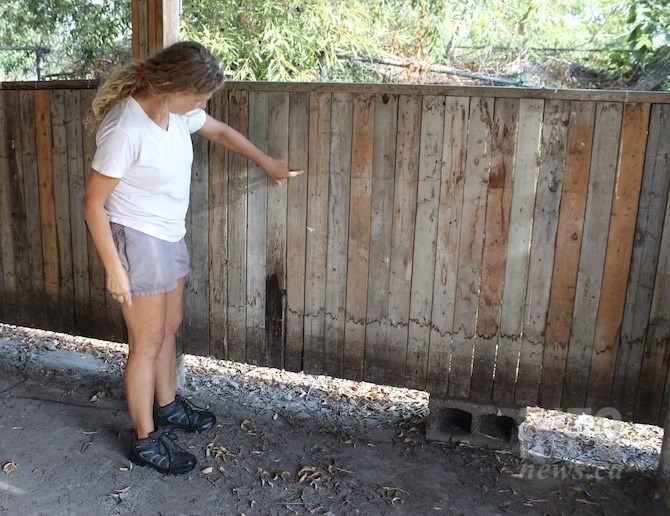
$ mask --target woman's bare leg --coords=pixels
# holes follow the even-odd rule
[[[167,301],[164,339],[162,347],[156,361],[154,393],[154,399],[161,407],[170,403],[175,400],[175,372],[176,350],[176,333],[183,319],[183,301],[185,285],[185,277],[178,280],[177,288],[167,294]]]
[[[167,293],[159,295],[134,298],[132,307],[128,308],[126,304],[122,305],[122,312],[128,329],[129,339],[129,351],[124,373],[124,380],[128,409],[138,439],[147,437],[149,433],[154,432],[153,411],[157,359],[161,352],[165,337],[168,297]]]

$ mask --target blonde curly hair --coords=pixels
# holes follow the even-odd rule
[[[184,40],[171,45],[159,51],[144,61],[136,61],[120,67],[113,71],[98,89],[92,103],[88,126],[93,130],[97,128],[104,118],[117,103],[145,86],[154,94],[159,95],[172,93],[201,94],[211,93],[220,88],[225,80],[218,61],[210,51],[199,43]]]

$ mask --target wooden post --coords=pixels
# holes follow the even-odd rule
[[[179,29],[179,0],[132,0],[131,8],[132,14],[132,54],[134,59],[144,59],[158,50],[178,41]]]

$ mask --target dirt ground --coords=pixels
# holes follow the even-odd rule
[[[625,471],[614,474],[556,463],[543,471],[519,455],[476,448],[462,444],[429,441],[424,437],[429,405],[426,393],[291,373],[202,358],[186,357],[186,381],[181,393],[199,406],[208,406],[219,416],[217,427],[199,436],[177,431],[177,442],[199,457],[196,470],[184,476],[165,476],[147,468],[132,467],[126,457],[131,427],[125,407],[121,374],[125,349],[123,345],[0,325],[0,513],[20,515],[92,515],[123,514],[162,515],[292,515],[297,514],[360,515],[629,514],[663,515],[651,473]]]

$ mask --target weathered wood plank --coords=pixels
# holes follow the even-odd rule
[[[50,92],[45,90],[35,91],[36,135],[37,161],[38,168],[41,230],[43,257],[47,318],[50,328],[55,329],[59,328],[58,317],[59,291],[60,275],[59,270],[58,239],[56,227],[56,212],[54,186],[53,160],[51,151],[52,143],[52,119],[50,105]]]
[[[268,182],[265,171],[250,161],[249,166],[247,190],[248,213],[247,226],[247,287],[246,342],[246,362],[257,365],[267,365],[269,359],[266,344],[265,319],[265,309],[267,241],[267,201]],[[264,92],[252,92],[249,98],[249,139],[266,154],[268,150],[268,94]]]
[[[567,351],[572,323],[586,203],[595,119],[595,104],[591,102],[572,102],[571,107],[561,200],[559,209],[555,256],[552,275],[539,399],[541,406],[552,408],[561,407],[561,395],[567,358]]]
[[[11,322],[18,321],[18,297],[17,280],[15,270],[15,249],[12,231],[12,217],[10,173],[1,173],[0,178],[0,262],[2,266],[2,274],[3,302],[0,311],[4,321]],[[11,132],[8,131],[12,117],[8,117],[8,99],[11,93],[3,91],[0,96],[0,170],[9,170],[11,146]]]
[[[613,375],[615,368],[629,272],[635,232],[650,112],[650,104],[627,104],[624,106],[618,167],[616,175],[615,190],[609,222],[609,234],[605,258],[600,302],[596,322],[593,349],[586,402],[586,407],[592,407],[594,411],[610,406]],[[639,144],[643,138],[644,144]]]
[[[405,378],[405,386],[409,388],[422,389],[426,388],[434,284],[435,277],[436,250],[444,135],[445,99],[441,96],[429,96],[423,98],[421,119],[416,210],[416,216],[411,264],[411,276],[408,337],[406,353]]]
[[[493,390],[493,384],[505,267],[508,250],[508,237],[513,186],[516,139],[518,127],[519,101],[515,99],[496,99],[494,109],[493,137],[491,154],[491,168],[488,186],[487,209],[485,231],[485,242],[483,252],[482,281],[477,320],[477,327],[474,345],[474,355],[471,385],[471,398],[490,402]]]
[[[665,213],[670,185],[670,174],[666,173],[670,165],[670,105],[654,105],[651,110],[649,133],[646,148],[646,154],[637,219],[636,235],[634,244],[621,332],[621,337],[614,377],[612,399],[612,406],[618,407],[624,420],[633,420],[636,398],[645,348],[645,338],[649,322],[653,293]]]
[[[350,201],[349,205],[348,252],[346,288],[346,313],[343,367],[342,376],[347,377],[362,378],[365,353],[369,262],[371,239],[372,181],[374,154],[374,98],[368,95],[360,95],[353,97]]]
[[[35,130],[36,119],[35,115],[34,92],[21,91],[19,95],[19,103],[21,112],[22,164],[24,182],[23,186],[26,205],[26,215],[27,241],[29,260],[29,274],[31,282],[29,317],[35,327],[46,328],[47,324],[44,287],[44,271],[42,263],[42,245],[39,210],[35,209],[39,204],[39,180],[37,170],[37,154]]]
[[[373,95],[442,95],[450,97],[470,97],[517,98],[603,102],[646,102],[654,104],[670,104],[670,95],[666,92],[653,92],[622,90],[592,90],[568,89],[560,90],[545,88],[517,88],[503,87],[414,84],[344,83],[333,82],[323,83],[280,82],[226,81],[221,90],[227,92],[242,89],[249,91],[280,91],[290,93],[300,92],[304,93],[319,92],[337,93],[346,92],[354,94]],[[26,90],[95,88],[99,82],[95,80],[73,80],[55,81],[21,81],[0,83],[0,90],[9,90],[22,89]]]
[[[667,375],[670,358],[670,330],[668,298],[668,286],[670,275],[670,228],[668,222],[670,218],[670,197],[667,190],[658,190],[658,196],[666,201],[665,211],[661,216],[664,221],[660,234],[659,251],[657,262],[647,264],[653,266],[656,273],[653,283],[653,292],[643,357],[636,393],[636,402],[634,410],[634,421],[661,423],[667,412],[670,379]],[[670,133],[670,124],[667,118],[669,112],[665,106],[656,122],[661,130],[660,138],[665,140],[666,147]],[[666,151],[659,159],[657,165],[661,167],[661,174],[668,175],[670,156]],[[651,208],[657,214],[658,200],[654,199]],[[654,185],[660,188],[667,188],[667,177],[664,183]],[[656,406],[662,401],[660,409]],[[662,379],[666,377],[664,386]],[[657,150],[663,150],[664,145]]]
[[[341,377],[344,370],[345,313],[347,290],[347,269],[349,213],[350,208],[349,204],[351,185],[352,152],[353,96],[345,93],[333,94],[331,104],[332,115],[331,122],[329,191],[328,204],[328,227],[325,316],[324,374]]]
[[[70,219],[72,255],[72,267],[74,294],[74,306],[75,324],[78,331],[86,335],[90,335],[92,330],[92,320],[90,286],[88,248],[87,242],[88,238],[82,207],[85,179],[85,167],[83,159],[83,136],[81,124],[81,99],[80,92],[76,90],[67,90],[64,95],[65,109],[65,121],[67,140],[67,160],[68,182],[70,198]]]
[[[444,136],[435,266],[435,282],[433,290],[430,343],[426,389],[433,394],[441,395],[446,393],[451,356],[458,264],[458,253],[461,230],[461,212],[463,205],[466,159],[467,135],[467,121],[469,110],[469,98],[446,98],[445,105]]]
[[[187,215],[185,240],[189,250],[190,267],[184,293],[184,304],[187,315],[182,324],[182,338],[180,339],[184,352],[201,356],[209,356],[211,352],[210,348],[209,317],[204,315],[210,313],[209,300],[209,269],[210,265],[209,246],[208,214],[209,202],[209,170],[208,141],[194,133],[193,138],[194,158],[191,173],[189,210]]]
[[[14,278],[17,290],[16,295],[18,321],[26,321],[30,319],[32,282],[30,276],[30,257],[29,253],[26,214],[27,208],[24,187],[23,140],[21,132],[21,116],[19,91],[8,92],[5,101],[6,116],[8,122],[6,137],[8,142],[7,157],[9,184],[9,203],[11,216],[9,220],[11,231],[11,242],[14,252]]]
[[[514,88],[506,87],[438,85],[416,84],[409,84],[339,83],[335,82],[325,83],[308,83],[292,82],[288,83],[244,82],[226,81],[224,88],[231,90],[242,88],[252,91],[258,90],[269,91],[279,88],[284,91],[321,92],[332,93],[345,91],[356,94],[401,95],[442,95],[456,97],[465,97],[514,98],[612,102],[644,102],[670,104],[670,96],[665,92],[653,92],[613,90],[592,90],[568,89],[560,90],[545,88]],[[22,87],[30,87],[30,84],[26,84]]]
[[[525,312],[519,362],[519,369],[514,402],[519,406],[536,405],[538,401],[548,311],[550,302],[551,278],[554,263],[565,159],[567,144],[567,129],[570,113],[570,106],[568,101],[547,101],[545,105],[540,154],[539,158],[540,162],[529,262],[528,282],[525,297]]]
[[[91,335],[108,340],[113,338],[108,328],[106,300],[105,273],[96,251],[93,241],[84,222],[85,243],[88,261],[88,271],[91,314]],[[83,184],[85,185],[95,151],[95,132],[88,129],[86,121],[89,114],[92,101],[95,94],[93,90],[84,89],[79,91],[81,96],[80,109],[80,117],[82,137],[82,170]]]
[[[670,361],[670,312],[670,291],[667,287],[670,283],[670,224],[666,223],[670,220],[670,199],[668,199],[664,218],[665,222],[660,244],[660,251],[651,308],[648,331],[645,344],[645,350],[637,392],[637,400],[634,413],[634,421],[651,424],[660,425],[665,415],[661,413],[660,408],[664,395],[664,389],[667,383],[668,365]]]
[[[393,204],[387,313],[388,321],[385,346],[381,349],[370,348],[371,353],[366,355],[366,380],[389,384],[404,385],[406,380],[406,360],[410,309],[411,279],[413,264],[413,246],[416,218],[421,129],[421,99],[417,97],[400,97],[397,109],[397,134]]]
[[[622,104],[600,103],[596,109],[596,121],[583,236],[580,258],[571,337],[568,350],[562,405],[570,409],[590,409],[585,406],[588,377],[585,373],[590,367],[598,308],[599,304],[607,242],[607,226],[611,212],[618,155],[618,143],[620,134],[622,115]]]
[[[228,247],[227,316],[228,360],[244,361],[246,356],[246,292],[247,260],[246,256],[247,244],[247,184],[248,164],[247,159],[233,152],[228,154],[228,210],[227,227]],[[229,93],[229,125],[244,135],[248,134],[249,119],[248,106],[248,91],[239,90]]]
[[[208,234],[209,242],[209,345],[210,353],[215,357],[222,359],[228,357],[227,346],[227,302],[228,278],[227,271],[228,249],[228,207],[229,161],[228,150],[222,145],[211,145],[209,153],[209,172],[208,176],[209,206]],[[228,123],[228,94],[219,92],[212,97],[209,106],[209,112],[215,118],[225,123]]]
[[[8,178],[4,175],[0,173],[0,320],[4,321],[8,321],[7,310],[7,303],[5,300],[5,294],[3,260],[3,254],[14,247],[5,247],[3,232],[3,228],[10,227],[5,218],[8,206],[8,202],[6,196],[9,190],[6,182]],[[6,93],[0,89],[0,170],[5,170],[9,167],[7,165],[6,148],[6,136],[5,99]]]
[[[283,369],[285,361],[285,341],[284,337],[285,315],[285,302],[287,261],[287,219],[288,181],[282,181],[282,185],[271,185],[268,189],[267,242],[266,300],[265,327],[269,366]],[[268,151],[271,156],[288,161],[289,151],[289,94],[282,92],[270,92],[268,96],[269,123],[268,134]],[[289,166],[296,168],[293,164],[289,162]]]
[[[292,371],[302,371],[303,365],[304,315],[305,311],[305,272],[307,204],[307,183],[310,97],[308,93],[296,92],[289,95],[289,161],[294,168],[305,170],[304,174],[288,182],[287,247],[288,256],[287,261],[286,299],[286,337],[285,368]]]
[[[544,101],[523,99],[519,103],[519,111],[515,166],[509,229],[507,258],[505,268],[499,332],[498,349],[493,394],[494,401],[512,404],[514,400],[515,387],[517,380],[517,366],[519,357],[528,278],[528,267],[539,166],[540,143],[544,106]]]
[[[468,126],[468,137],[461,228],[458,256],[457,291],[454,315],[451,369],[448,382],[448,394],[458,398],[469,398],[472,368],[473,340],[476,333],[476,318],[481,281],[486,211],[487,186],[489,179],[493,130],[493,117],[494,99],[481,97],[471,99]]]
[[[309,140],[308,187],[306,257],[305,282],[306,282],[305,297],[304,372],[319,374],[323,372],[324,363],[326,280],[328,233],[328,210],[331,122],[331,94],[315,93],[310,96],[310,136]]]
[[[351,83],[280,82],[226,81],[220,91],[224,93],[237,90],[294,93],[298,92],[309,93],[317,91],[333,93],[347,92],[356,95],[443,95],[449,97],[469,97],[518,98],[599,102],[648,103],[661,105],[670,104],[670,95],[666,92],[635,91],[625,90],[590,90],[571,89],[559,90],[544,88],[517,88],[462,85],[464,86],[428,84]],[[48,81],[16,81],[0,83],[0,91],[23,90],[29,91],[61,89],[95,89],[99,85],[99,80],[52,80]]]
[[[65,100],[65,92],[61,90],[50,91],[50,101],[52,128],[52,154],[54,197],[56,212],[56,228],[60,284],[58,301],[59,327],[60,331],[70,332],[75,330],[74,295],[71,237],[70,196],[68,176],[67,133],[66,123],[67,111]]]
[[[374,130],[371,206],[369,265],[367,284],[367,320],[364,362],[364,367],[345,371],[346,378],[383,383],[385,367],[380,361],[390,356],[387,346],[389,315],[390,262],[392,251],[394,180],[396,165],[396,142],[405,142],[399,118],[406,116],[399,113],[399,98],[395,96],[376,95],[374,99]],[[402,98],[403,106],[407,103],[414,105],[418,99]],[[400,112],[404,113],[404,106]]]

